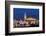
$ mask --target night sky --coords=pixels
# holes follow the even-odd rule
[[[32,9],[24,8],[13,8],[13,15],[14,19],[20,20],[21,18],[23,21],[24,17],[24,16],[25,11],[28,18],[28,16],[34,18],[39,19],[39,9],[34,9],[30,8]]]

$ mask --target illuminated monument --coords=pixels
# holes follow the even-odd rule
[[[29,17],[27,19],[26,12],[24,15],[24,20],[27,21],[31,21],[31,24],[35,24],[36,23],[36,19]]]

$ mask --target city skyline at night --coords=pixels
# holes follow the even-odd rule
[[[28,9],[22,8],[14,8],[14,14],[13,12],[14,16],[14,19],[21,20],[19,19],[24,20],[24,13],[25,15],[25,12],[27,17],[31,17],[37,19],[39,19],[39,9],[30,9],[26,8]]]

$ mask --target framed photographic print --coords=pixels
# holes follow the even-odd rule
[[[44,33],[45,31],[45,4],[44,3],[36,2],[25,2],[13,1],[6,1],[5,4],[6,4],[5,7],[5,12],[6,10],[5,15],[5,30],[6,28],[5,32],[6,30],[6,35],[10,35],[23,34],[31,34],[40,33]]]

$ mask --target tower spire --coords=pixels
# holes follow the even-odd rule
[[[26,18],[26,11],[24,14],[24,21]]]

